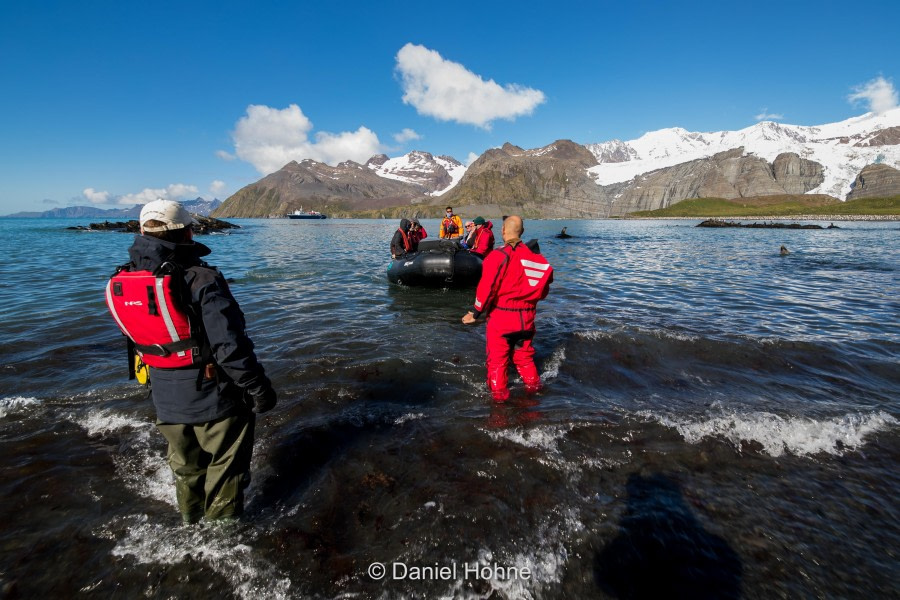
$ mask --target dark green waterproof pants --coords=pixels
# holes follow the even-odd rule
[[[183,519],[187,523],[194,523],[204,516],[208,519],[232,518],[240,516],[243,511],[243,491],[250,479],[250,465],[254,440],[255,414],[248,413],[199,424],[173,424],[157,422],[157,426],[168,442],[168,461],[175,477],[177,503]]]

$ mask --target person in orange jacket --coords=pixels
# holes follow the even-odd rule
[[[495,402],[504,402],[509,396],[507,371],[511,357],[530,394],[541,388],[540,377],[534,362],[533,338],[535,334],[536,304],[547,296],[553,277],[553,269],[543,256],[530,250],[521,239],[524,228],[522,219],[514,214],[504,221],[501,232],[505,246],[488,254],[483,263],[482,275],[476,290],[474,309],[461,318],[464,324],[473,324],[483,315],[487,315],[486,350],[487,384]]]
[[[446,209],[445,217],[442,219],[440,227],[439,236],[442,239],[455,239],[460,238],[463,234],[463,227],[461,218],[453,213],[452,207],[448,206]]]

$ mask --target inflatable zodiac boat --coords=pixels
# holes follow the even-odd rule
[[[417,252],[392,260],[387,268],[387,275],[390,282],[410,286],[445,287],[475,287],[480,279],[482,268],[482,258],[460,247],[456,240],[424,240],[419,243]]]

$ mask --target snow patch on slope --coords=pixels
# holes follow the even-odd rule
[[[394,158],[390,158],[379,164],[370,162],[366,165],[378,175],[382,177],[416,185],[421,185],[432,177],[442,168],[450,175],[451,181],[445,188],[428,193],[433,196],[440,195],[452,188],[459,182],[466,171],[466,167],[451,157],[443,156],[435,157],[429,153],[420,151],[413,151],[405,155]]]
[[[742,130],[705,133],[690,132],[680,128],[670,128],[648,133],[635,140],[624,142],[616,141],[585,145],[601,163],[588,170],[599,186],[628,181],[641,174],[709,156],[741,146],[747,154],[753,154],[771,162],[782,152],[795,152],[803,158],[818,162],[825,167],[825,181],[810,194],[827,194],[843,199],[850,191],[850,186],[861,169],[868,164],[881,163],[900,169],[900,145],[865,147],[855,145],[879,130],[900,125],[900,107],[878,115],[870,113],[840,122],[818,126],[797,126],[764,121]]]

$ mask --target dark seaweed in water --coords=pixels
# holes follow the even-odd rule
[[[696,230],[693,222],[580,222],[577,240],[557,241],[558,224],[526,221],[526,236],[539,237],[557,276],[538,317],[537,360],[547,387],[540,395],[527,397],[515,376],[511,403],[493,406],[484,390],[484,331],[458,322],[473,301],[471,290],[414,289],[387,284],[384,268],[393,224],[376,221],[247,221],[238,235],[209,237],[213,261],[232,279],[261,357],[279,391],[279,406],[260,420],[245,522],[181,527],[161,437],[145,392],[124,380],[120,337],[105,311],[101,290],[113,267],[123,261],[127,237],[64,231],[65,221],[0,221],[5,286],[0,287],[0,448],[4,459],[0,582],[5,596],[199,597],[282,598],[893,597],[900,594],[894,573],[900,542],[898,400],[900,394],[897,238],[890,224],[852,223],[831,233],[791,231],[790,256],[778,257],[782,231]],[[35,285],[34,272],[55,272],[53,285]],[[384,579],[369,569],[375,562],[385,565]],[[63,261],[83,268],[56,270]]]

